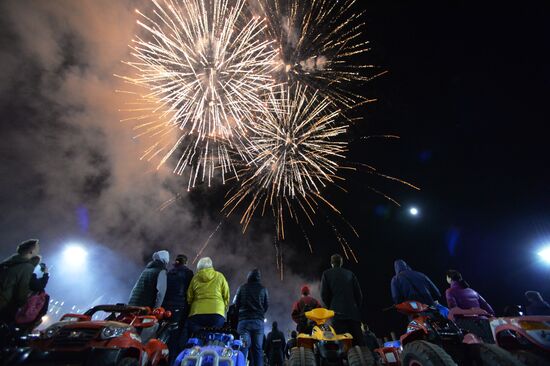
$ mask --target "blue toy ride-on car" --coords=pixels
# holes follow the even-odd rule
[[[181,352],[176,359],[173,366],[246,366],[246,361],[242,352],[243,344],[240,339],[235,339],[235,336],[229,331],[225,329],[206,329],[188,340],[186,349]]]

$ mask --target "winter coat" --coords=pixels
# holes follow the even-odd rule
[[[322,307],[318,300],[317,300],[311,296],[307,295],[308,296],[303,296],[297,301],[293,305],[291,316],[294,321],[297,325],[298,331],[303,333],[307,327],[307,319],[305,315],[305,312],[318,308]]]
[[[425,274],[412,270],[404,260],[396,260],[394,263],[395,275],[391,281],[391,291],[393,300],[395,304],[398,304],[405,301],[417,301],[431,306],[441,295],[439,290]]]
[[[334,319],[360,321],[361,317],[360,308],[363,300],[360,285],[355,275],[349,270],[340,267],[336,267],[324,271],[322,275],[321,284],[321,298],[326,307],[336,312]]]
[[[282,360],[284,358],[285,342],[285,338],[283,333],[276,328],[273,328],[271,332],[268,335],[266,339],[265,346],[266,353],[268,357]]]
[[[457,307],[461,309],[480,308],[488,312],[489,314],[494,315],[494,311],[484,298],[471,288],[463,288],[458,281],[452,281],[450,288],[447,289],[445,293],[448,307],[452,309]]]
[[[212,268],[204,268],[197,272],[192,279],[187,292],[187,300],[190,305],[190,316],[201,314],[218,314],[224,317],[229,303],[229,287],[225,277],[221,273],[216,271]]]
[[[29,286],[31,292],[40,292],[44,291],[46,287],[49,280],[49,274],[47,273],[43,273],[43,274],[39,279],[38,277],[34,272],[31,277],[30,283]]]
[[[248,275],[247,282],[239,287],[235,296],[235,304],[237,307],[239,315],[239,321],[246,320],[263,320],[269,306],[268,291],[261,283],[261,276],[259,271],[253,270]]]
[[[26,303],[27,298],[30,292],[30,283],[35,266],[29,260],[18,254],[14,254],[0,264],[0,312],[7,314],[14,314],[17,309]]]
[[[137,306],[146,306],[154,308],[162,304],[166,289],[166,263],[160,260],[154,260],[149,262],[144,270],[138,279],[131,292],[128,305]]]
[[[540,294],[541,293],[537,293],[536,299],[530,301],[526,306],[526,314],[524,315],[536,315],[540,316],[545,315],[550,315],[550,305],[544,300]]]
[[[172,311],[177,311],[175,310],[183,311],[188,307],[187,300],[187,292],[191,281],[193,277],[193,271],[184,265],[177,265],[168,271],[167,276],[167,285],[166,294],[162,306],[166,309]]]

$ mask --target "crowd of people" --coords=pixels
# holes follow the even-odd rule
[[[321,301],[315,299],[307,285],[302,287],[300,297],[288,311],[296,326],[288,341],[279,329],[277,322],[273,322],[271,332],[264,334],[264,319],[269,307],[269,292],[262,283],[260,269],[251,269],[246,282],[239,287],[231,302],[229,284],[223,274],[215,270],[213,260],[206,256],[197,262],[195,274],[187,265],[187,256],[179,254],[171,265],[169,251],[162,250],[155,253],[138,278],[129,296],[128,304],[134,306],[163,307],[172,313],[171,321],[177,324],[169,338],[170,355],[174,358],[183,347],[190,336],[204,328],[222,328],[227,321],[235,328],[246,346],[245,352],[253,366],[263,366],[265,351],[271,365],[282,365],[284,358],[289,356],[289,350],[296,345],[298,333],[311,333],[312,325],[305,316],[306,312],[323,306],[336,312],[332,324],[337,333],[351,333],[354,345],[376,347],[376,337],[361,320],[361,309],[363,298],[360,284],[353,272],[343,267],[343,258],[337,253],[330,258],[330,268],[322,272],[320,288]],[[36,327],[47,310],[48,298],[45,290],[49,277],[47,266],[41,262],[39,240],[31,239],[19,244],[16,253],[0,263],[0,321],[4,332],[16,328],[30,331]],[[447,271],[446,276],[449,287],[445,292],[447,308],[440,303],[441,293],[428,276],[411,268],[405,261],[399,259],[394,262],[395,275],[391,281],[391,294],[395,305],[404,301],[417,301],[438,307],[443,314],[448,308],[481,308],[490,315],[496,314],[487,301],[464,280],[460,272],[453,270]],[[537,291],[527,291],[525,295],[528,301],[524,315],[550,315],[550,306]]]

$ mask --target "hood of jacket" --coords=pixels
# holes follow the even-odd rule
[[[411,268],[404,260],[398,259],[399,260],[395,260],[394,264],[395,274],[397,275],[401,272],[402,272],[406,270],[411,270]]]
[[[539,291],[528,291],[524,293],[530,303],[535,304],[543,304],[546,306],[548,306],[547,302],[545,301]]]
[[[13,255],[9,257],[1,263],[3,264],[1,265],[8,265],[10,266],[20,264],[27,263],[31,264],[31,259],[26,258],[19,254],[13,254]]]
[[[169,261],[169,252],[165,250],[161,250],[154,253],[152,257],[153,261],[159,261],[163,262],[165,266],[168,265]]]
[[[253,269],[255,270],[250,271],[247,278],[247,282],[250,283],[259,283],[261,279],[261,274],[259,270],[257,269]]]
[[[197,276],[197,280],[204,283],[209,282],[213,280],[216,274],[216,271],[212,268],[206,268],[199,270],[195,275],[196,278]]]

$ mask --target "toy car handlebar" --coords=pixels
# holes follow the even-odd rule
[[[233,358],[225,356],[221,356],[214,350],[206,350],[202,350],[198,355],[194,356],[186,356],[181,362],[180,366],[187,366],[191,364],[190,360],[191,361],[195,361],[195,366],[201,366],[205,356],[211,356],[213,359],[212,366],[219,366],[220,361],[224,361],[230,366],[234,366]]]

